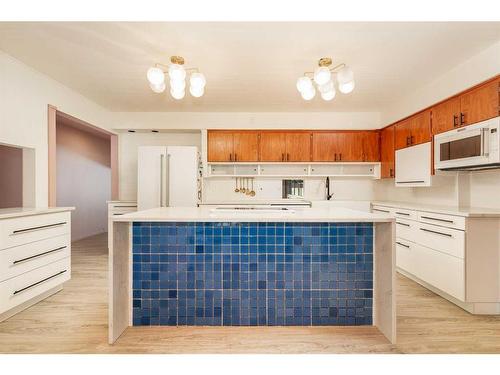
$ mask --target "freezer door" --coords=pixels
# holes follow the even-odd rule
[[[173,207],[196,207],[198,200],[198,185],[197,181],[198,167],[198,153],[196,147],[186,146],[169,146],[167,149],[167,162],[168,178],[167,187],[168,185],[167,196],[168,206]]]
[[[142,210],[166,206],[167,202],[166,197],[166,192],[167,150],[166,146],[140,146],[138,149],[138,165],[137,196],[137,202],[138,210]]]

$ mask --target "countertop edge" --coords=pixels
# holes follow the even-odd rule
[[[418,211],[433,213],[444,214],[454,216],[466,217],[475,218],[500,218],[500,209],[497,213],[496,211],[490,212],[486,208],[481,212],[482,208],[471,207],[469,208],[464,207],[463,210],[470,210],[470,212],[464,211],[459,211],[458,212],[459,208],[449,207],[433,207],[433,205],[417,204],[406,202],[377,201],[376,201],[372,201],[372,205],[376,205],[385,207],[396,208],[400,208]]]
[[[25,208],[21,211],[15,211],[2,213],[0,209],[0,220],[28,216],[32,216],[45,214],[62,212],[71,211],[75,210],[75,207],[48,207],[44,208]]]

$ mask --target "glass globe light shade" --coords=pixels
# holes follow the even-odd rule
[[[332,80],[331,80],[326,83],[317,87],[321,94],[322,93],[330,92],[330,91],[334,90],[334,85]]]
[[[311,87],[311,88],[302,92],[301,95],[304,100],[308,101],[312,100],[315,96],[316,95],[316,91],[314,87]]]
[[[202,96],[203,96],[204,92],[204,87],[199,87],[191,85],[189,91],[191,95],[192,96],[198,98]]]
[[[198,72],[194,72],[196,73],[192,73],[190,77],[190,86],[192,87],[201,88],[205,87],[206,83],[206,80],[203,74]]]
[[[147,74],[147,78],[151,85],[159,85],[163,83],[165,79],[165,77],[164,73],[160,68],[156,67],[152,67],[148,69]]]
[[[354,78],[353,71],[348,67],[346,66],[344,67],[338,71],[337,76],[337,80],[339,83],[340,84],[344,84],[350,82],[354,80]]]
[[[155,85],[150,83],[150,88],[151,88],[153,92],[157,93],[161,93],[165,91],[166,87],[165,81],[157,85]]]
[[[339,91],[344,94],[348,94],[348,93],[352,92],[355,86],[354,80],[351,81],[346,83],[340,84],[339,85]]]
[[[299,92],[303,92],[311,89],[313,86],[312,82],[310,78],[306,76],[301,76],[297,81],[296,86]]]
[[[171,78],[170,82],[170,86],[172,90],[177,91],[184,91],[186,86],[186,84],[185,80],[172,80]]]
[[[179,100],[184,98],[185,94],[185,90],[181,90],[177,91],[171,89],[170,92],[171,95],[174,99]]]
[[[335,98],[336,92],[333,88],[331,91],[323,92],[321,94],[322,99],[326,101],[330,101]]]
[[[180,81],[184,80],[186,76],[186,72],[183,66],[178,64],[171,64],[169,67],[168,73],[170,77],[171,80],[176,80]]]
[[[331,78],[331,74],[330,70],[326,67],[320,67],[318,68],[317,68],[314,74],[314,80],[318,85],[322,85],[327,83]]]

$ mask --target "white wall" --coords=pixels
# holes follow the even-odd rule
[[[139,146],[159,146],[163,145],[167,146],[171,145],[182,146],[196,146],[200,150],[201,136],[199,132],[190,133],[186,132],[146,133],[121,133],[118,135],[119,145],[119,195],[121,200],[137,200],[137,151]]]
[[[48,206],[48,162],[47,139],[47,105],[52,104],[62,111],[94,125],[104,128],[111,128],[111,113],[78,93],[27,66],[10,56],[0,52],[0,142],[25,147],[30,147],[35,149],[36,174],[35,179],[35,205],[39,207]]]

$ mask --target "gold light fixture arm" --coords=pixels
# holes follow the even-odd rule
[[[181,56],[172,56],[171,55],[170,60],[172,64],[184,65],[185,59]],[[154,66],[162,68],[163,72],[166,73],[168,72],[169,65],[161,63],[155,63]],[[199,70],[196,66],[192,68],[185,68],[186,73],[187,72],[199,72]]]

